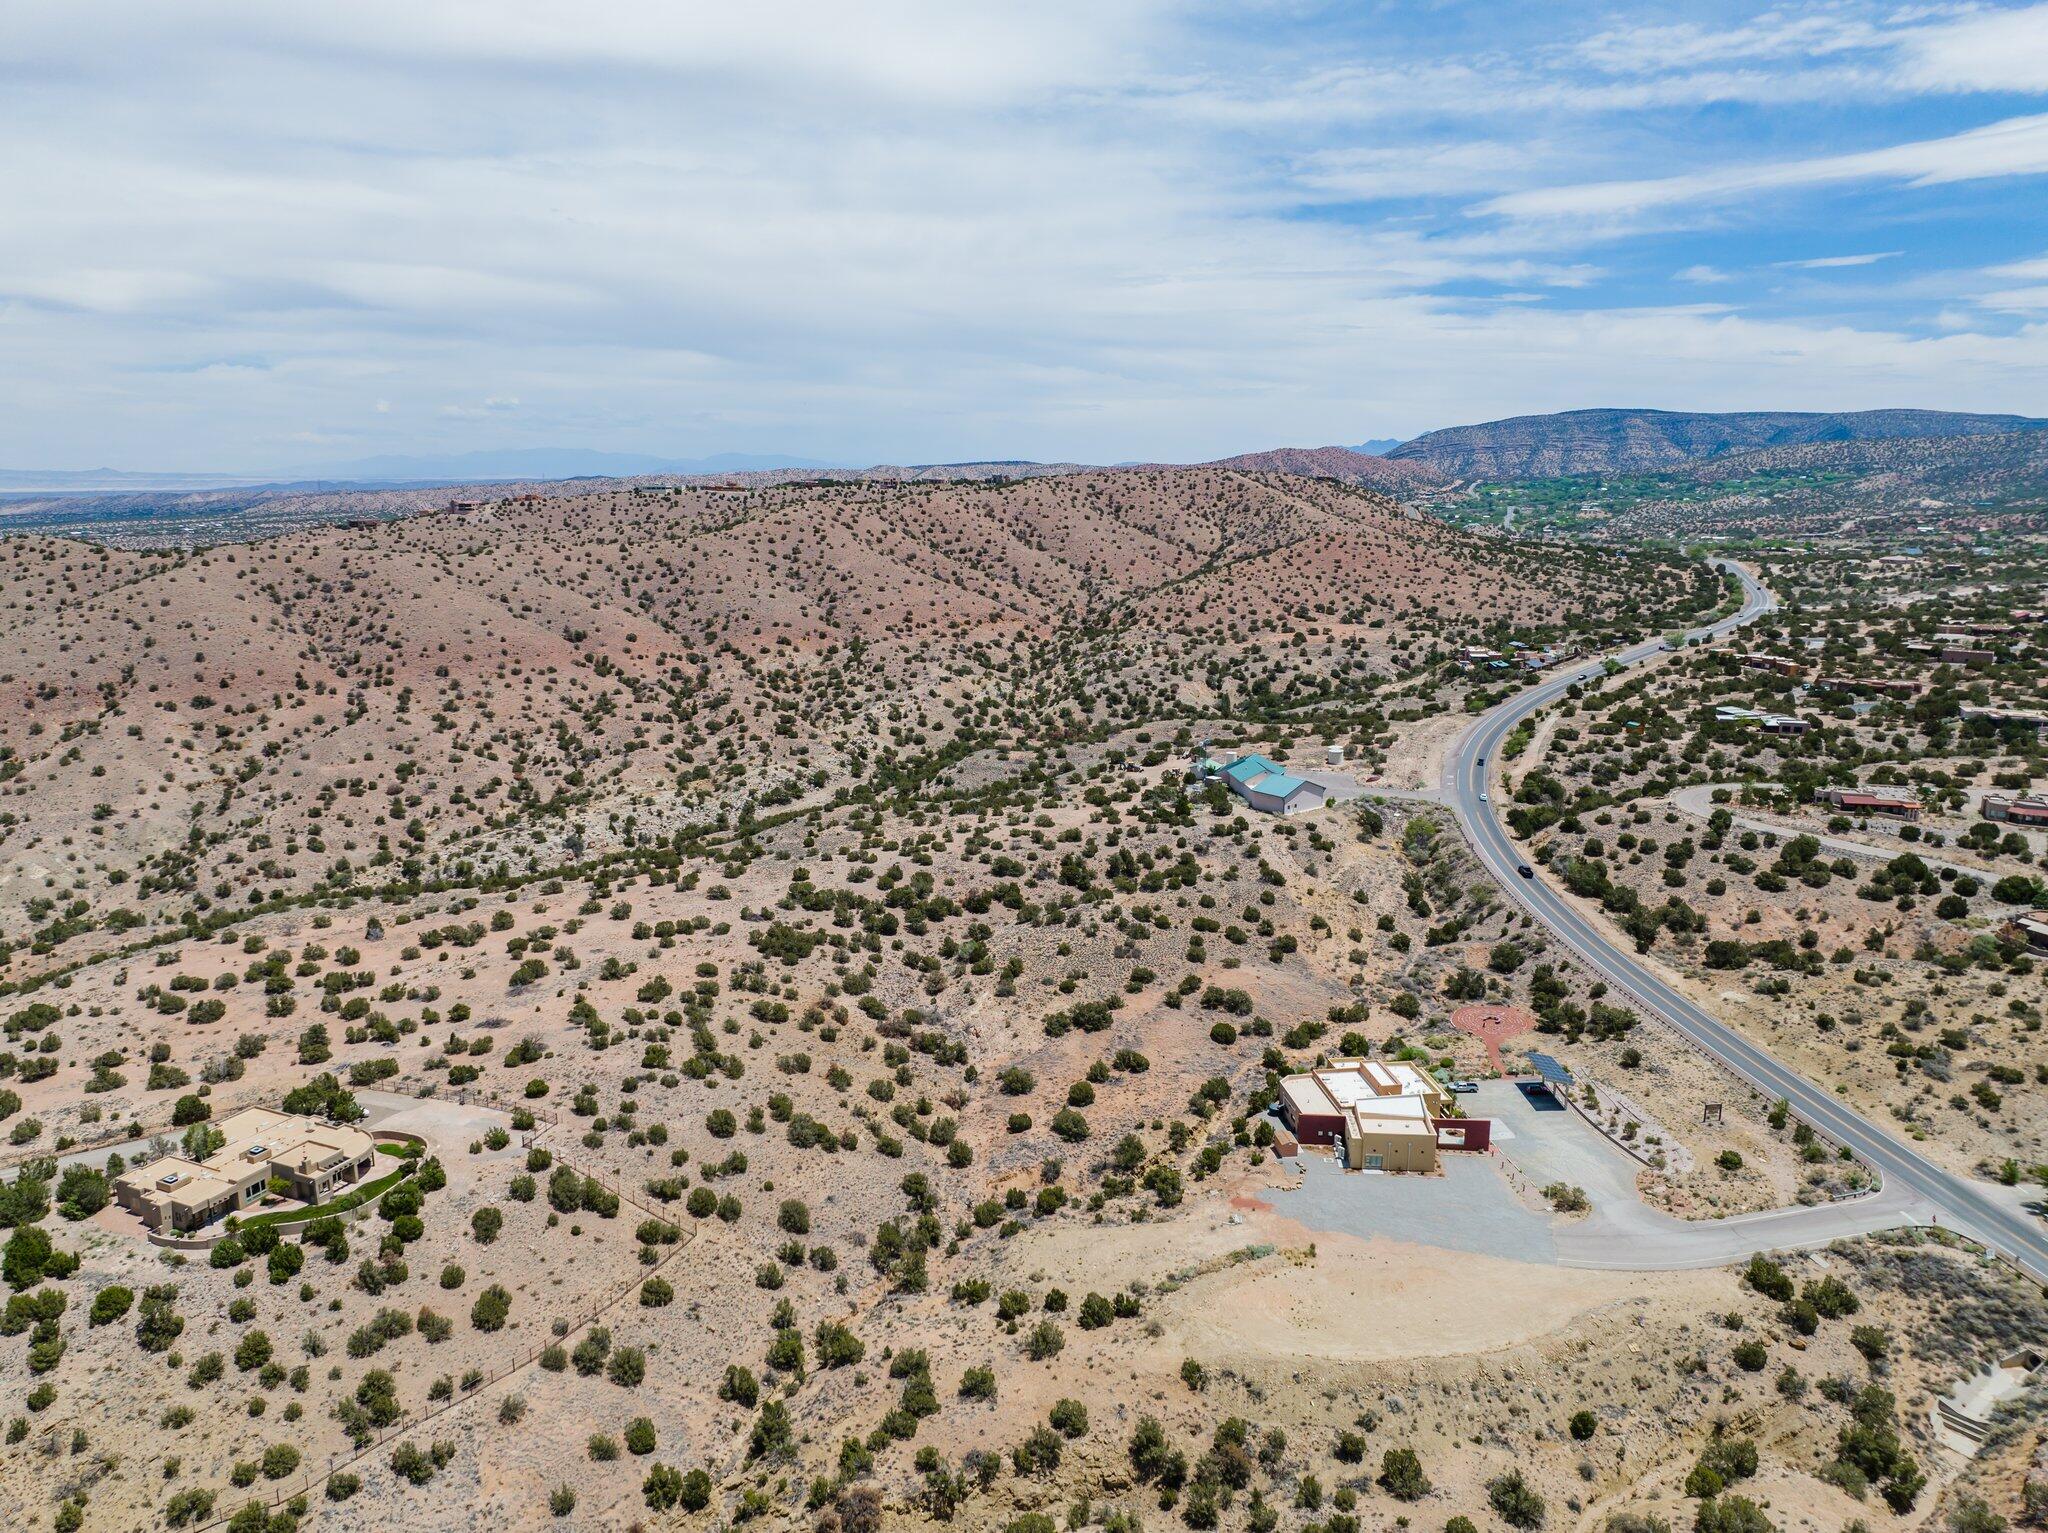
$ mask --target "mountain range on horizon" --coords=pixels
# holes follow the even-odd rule
[[[1261,449],[1213,460],[1236,468],[1354,479],[1386,488],[1445,479],[1509,479],[1660,470],[1774,448],[1852,442],[1973,437],[2048,429],[2048,418],[1910,409],[1845,412],[1681,412],[1642,408],[1599,408],[1520,416],[1433,430],[1408,440],[1370,439],[1354,446]],[[439,454],[384,454],[298,467],[275,474],[96,469],[80,470],[0,469],[0,495],[83,495],[238,488],[295,488],[549,481],[673,474],[681,477],[791,471],[872,471],[874,467],[787,454],[724,452],[689,458],[583,448],[543,447],[486,449]],[[949,465],[915,464],[912,468],[988,466],[1046,470],[1050,465],[1027,459],[989,459]]]
[[[1608,407],[1518,417],[1427,432],[1389,451],[1389,460],[1428,467],[1451,478],[1508,480],[1622,472],[1650,472],[1763,449],[1844,442],[1989,436],[2048,429],[2048,420],[2032,417],[1905,409],[1846,412],[1684,412]]]

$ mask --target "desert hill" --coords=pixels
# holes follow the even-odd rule
[[[0,933],[15,943],[125,910],[137,916],[580,853],[849,785],[897,780],[968,744],[1035,748],[1113,726],[1395,675],[1460,637],[1636,612],[1686,596],[1690,573],[1657,561],[1523,548],[1412,517],[1379,495],[1327,481],[1198,469],[1093,472],[1008,483],[785,485],[742,490],[606,488],[185,553],[141,553],[41,537],[0,542],[0,739],[14,815],[0,826]]]
[[[1594,409],[1515,418],[1430,432],[1390,451],[1390,460],[1425,465],[1447,475],[1470,479],[1504,479],[1661,470],[1736,453],[1816,443],[1966,437],[2048,429],[2048,422],[2025,417],[1916,410],[1811,413],[1799,412],[1684,413],[1642,409]]]

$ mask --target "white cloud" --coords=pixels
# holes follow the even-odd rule
[[[835,458],[1197,455],[1216,440],[1358,439],[1359,419],[1403,429],[1571,403],[1886,402],[1922,390],[1941,402],[1995,404],[2048,388],[2048,340],[2024,322],[1990,321],[1976,290],[2027,291],[2035,275],[1966,273],[1952,292],[1914,294],[1921,313],[1945,303],[2003,334],[1940,338],[1792,316],[1766,326],[1700,303],[1611,307],[1607,269],[1680,271],[1664,295],[1689,300],[1720,270],[1660,245],[1650,265],[1592,257],[1658,209],[1729,222],[1739,198],[1875,179],[1917,183],[2031,167],[2041,118],[1886,150],[1731,168],[1746,140],[1703,136],[1695,104],[1742,100],[1761,115],[1892,95],[1908,38],[1969,19],[1853,5],[1670,31],[1553,39],[1525,49],[1506,18],[1492,52],[1451,48],[1393,10],[1331,44],[1286,33],[1308,11],[1273,7],[1230,17],[1140,1],[990,8],[901,0],[857,8],[806,0],[722,8],[628,0],[599,11],[527,0],[368,1],[345,11],[228,0],[183,7],[89,0],[89,11],[29,0],[2,10],[0,337],[0,462],[293,465],[305,440],[369,452],[473,445],[481,421],[508,440],[691,451],[773,448]],[[1628,180],[1635,166],[1700,162],[1713,172]],[[1457,204],[1482,197],[1510,218],[1462,218]]]
[[[2048,285],[1998,290],[1978,295],[1975,301],[1981,308],[1995,312],[2012,313],[2048,313]]]
[[[1751,164],[1647,180],[1597,182],[1511,193],[1482,204],[1478,211],[1522,218],[1572,218],[1632,215],[1681,204],[1725,202],[1752,194],[1801,189],[1868,180],[1891,180],[1922,187],[1962,181],[2048,173],[2048,113],[2007,119],[1953,135],[1858,152]]]
[[[1704,64],[1814,58],[1882,46],[1888,39],[1881,25],[1839,7],[1817,6],[1811,8],[1768,11],[1733,26],[1716,28],[1693,22],[1642,24],[1612,27],[1580,42],[1574,51],[1590,64],[1612,73],[1645,73],[1689,69]]]
[[[1901,84],[1910,88],[1976,92],[1999,91],[2038,94],[2048,87],[2048,3],[2009,9],[1985,9],[1911,32],[1903,42],[1897,74]]]
[[[1293,177],[1295,184],[1312,193],[1336,199],[1368,200],[1487,193],[1522,183],[1545,155],[1540,145],[1483,139],[1411,146],[1352,146],[1314,151],[1303,158]]]
[[[1674,274],[1674,280],[1696,284],[1720,284],[1734,280],[1731,275],[1708,264],[1694,264],[1680,270]]]
[[[1901,255],[1901,251],[1886,251],[1810,258],[1797,260],[1781,261],[1773,264],[1783,269],[1819,270],[1868,266]]]
[[[1986,275],[2005,278],[2036,279],[2048,280],[2048,255],[2018,261],[1998,264],[1986,268]]]

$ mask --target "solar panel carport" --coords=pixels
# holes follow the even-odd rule
[[[1571,1072],[1553,1057],[1545,1053],[1532,1053],[1529,1057],[1531,1066],[1538,1075],[1542,1088],[1560,1102],[1564,1101],[1574,1081]]]

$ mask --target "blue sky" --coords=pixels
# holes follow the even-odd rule
[[[678,455],[773,450],[853,463],[1003,457],[1189,459],[1267,446],[1354,442],[1502,415],[1613,403],[1699,409],[1919,406],[2048,413],[2048,5],[1167,4],[1064,0],[1000,7],[912,0],[567,6],[527,0],[359,0],[353,6],[21,0],[0,19],[0,466],[274,471],[373,454],[559,445]]]

